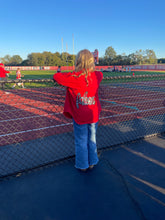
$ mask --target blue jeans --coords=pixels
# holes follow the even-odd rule
[[[75,167],[81,169],[85,169],[92,165],[96,165],[98,162],[97,150],[96,141],[96,131],[98,126],[98,122],[96,123],[86,124],[80,125],[75,122],[73,118],[73,123],[75,139]]]

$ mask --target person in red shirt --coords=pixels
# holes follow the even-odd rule
[[[0,80],[4,80],[8,77],[9,77],[8,73],[10,73],[10,71],[6,71],[4,68],[4,64],[2,63],[0,63]]]
[[[21,73],[20,68],[17,68],[16,75],[16,79],[21,80],[21,77],[24,77],[24,75],[21,75]],[[22,88],[25,88],[23,82],[19,82],[17,83],[18,85],[19,87],[21,84]],[[16,83],[15,83],[12,88],[15,88],[16,84]]]
[[[75,66],[75,71],[67,73],[58,73],[54,74],[53,79],[58,83],[62,85],[67,87],[63,114],[67,117],[73,119],[73,123],[75,139],[75,167],[85,172],[88,168],[91,168],[98,163],[97,149],[96,142],[96,132],[98,124],[99,116],[101,109],[101,107],[98,95],[98,91],[100,83],[102,80],[103,76],[102,72],[95,71],[95,66],[93,54],[88,50],[85,49],[79,52],[76,57]]]

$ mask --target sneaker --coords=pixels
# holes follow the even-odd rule
[[[90,165],[89,168],[89,169],[93,169],[94,165]]]
[[[79,169],[80,171],[85,172],[88,170],[86,169]]]

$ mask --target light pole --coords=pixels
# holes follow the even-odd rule
[[[74,69],[74,34],[72,35],[73,47],[73,61],[72,59],[73,65],[73,71]]]

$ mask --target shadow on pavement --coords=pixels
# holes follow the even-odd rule
[[[164,220],[165,212],[165,180],[164,176],[165,170],[165,135],[160,135],[155,137],[142,140],[130,144],[126,144],[110,148],[101,152],[99,164],[92,170],[90,170],[85,173],[80,172],[74,168],[74,159],[70,160],[55,166],[44,168],[30,173],[24,174],[17,178],[12,178],[0,182],[0,219],[5,220],[20,220],[24,219],[35,220],[62,220],[69,219],[74,220],[109,219],[113,220],[124,219],[137,220],[135,219]]]

